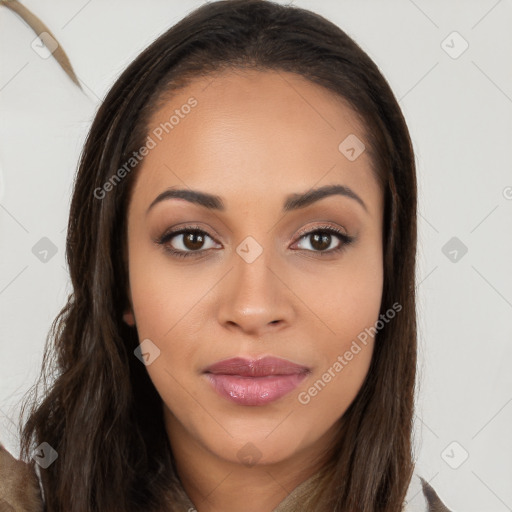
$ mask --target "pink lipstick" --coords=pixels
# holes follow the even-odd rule
[[[217,362],[205,369],[204,373],[212,386],[220,395],[240,405],[252,406],[263,405],[275,401],[289,393],[299,385],[310,372],[309,368],[284,359],[273,357],[266,357],[259,359],[247,359],[237,357]]]

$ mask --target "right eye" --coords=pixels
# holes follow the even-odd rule
[[[214,248],[216,243],[210,235],[203,230],[196,227],[185,227],[174,231],[167,231],[158,239],[157,243],[163,246],[166,251],[177,257],[182,257],[195,256],[209,249]]]

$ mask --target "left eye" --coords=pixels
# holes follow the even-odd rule
[[[299,244],[299,249],[302,249],[317,252],[331,252],[343,249],[345,245],[351,243],[353,239],[344,233],[333,228],[321,228],[304,234],[300,237]],[[300,245],[302,241],[302,247]]]

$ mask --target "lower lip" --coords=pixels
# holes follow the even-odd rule
[[[215,374],[206,374],[209,381],[220,395],[240,405],[251,406],[259,406],[267,404],[277,400],[286,395],[296,388],[305,378],[307,374],[278,375],[274,375],[262,377],[243,377],[235,375]]]

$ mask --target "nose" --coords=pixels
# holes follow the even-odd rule
[[[221,325],[230,330],[237,330],[258,337],[281,330],[292,323],[295,312],[293,304],[293,294],[287,286],[285,276],[281,276],[276,264],[272,265],[267,256],[268,252],[264,251],[255,261],[248,263],[235,254],[234,268],[223,282],[218,311],[218,318]]]

